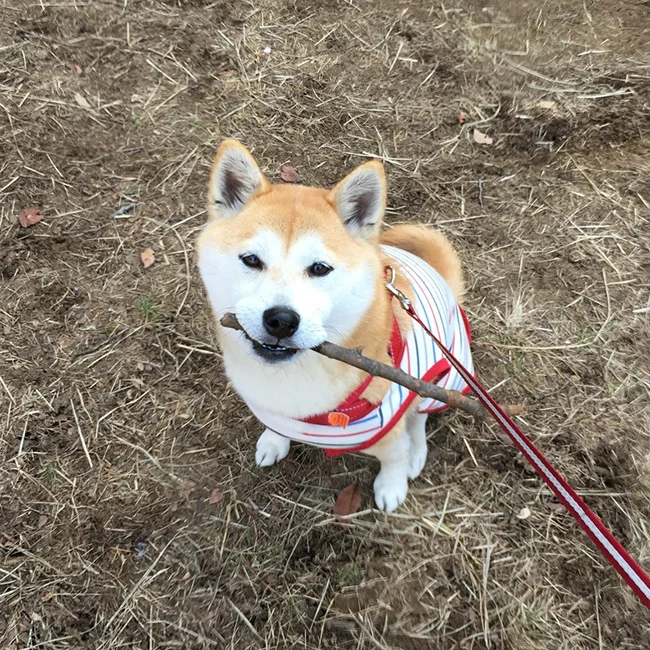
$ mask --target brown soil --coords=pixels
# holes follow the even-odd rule
[[[526,403],[523,426],[633,554],[650,570],[650,161],[650,6],[635,0],[584,0],[439,4],[380,0],[267,0],[237,3],[220,0],[0,0],[0,648],[336,648],[569,650],[650,648],[650,616],[513,448],[504,444],[495,429],[450,412],[430,422],[430,458],[405,507],[391,518],[371,510],[373,465],[357,455],[328,460],[318,450],[296,447],[280,466],[266,470],[254,466],[255,422],[224,378],[194,260],[194,239],[204,220],[204,197],[211,159],[222,137],[244,140],[277,181],[282,163],[294,165],[306,182],[327,186],[370,155],[385,159],[390,185],[388,222],[417,220],[436,224],[452,238],[466,262],[477,369],[502,401]],[[351,526],[341,527],[331,515],[336,494],[353,480],[363,485],[365,510]],[[24,230],[16,215],[31,205],[41,205],[44,221]],[[139,253],[151,246],[157,262],[144,270]],[[474,143],[473,126],[495,139],[491,146]]]

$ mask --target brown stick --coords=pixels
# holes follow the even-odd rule
[[[454,390],[447,390],[438,386],[411,376],[401,370],[366,357],[361,354],[359,350],[348,349],[326,341],[311,350],[329,358],[337,360],[365,371],[370,375],[384,378],[401,385],[423,397],[431,398],[447,404],[451,407],[458,408],[478,418],[484,418],[489,414],[478,401],[469,398]],[[226,313],[221,320],[221,326],[246,332],[233,313]],[[518,415],[524,410],[522,405],[502,405],[503,409],[510,415]]]

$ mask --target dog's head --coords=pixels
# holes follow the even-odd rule
[[[331,190],[295,185],[272,185],[265,177],[248,151],[236,141],[226,140],[220,147],[212,169],[208,201],[210,219],[198,241],[200,272],[217,319],[227,312],[234,312],[248,336],[238,336],[239,343],[266,363],[289,362],[301,350],[312,348],[326,340],[342,342],[356,329],[378,290],[382,271],[376,248],[386,200],[386,185],[382,164],[370,161],[355,169]]]

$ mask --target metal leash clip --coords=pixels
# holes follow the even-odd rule
[[[394,283],[396,278],[396,272],[392,266],[387,266],[385,270],[390,272],[390,279],[385,282],[385,286],[392,295],[397,298],[400,303],[401,307],[406,311],[411,311],[411,301],[405,294],[395,287]]]

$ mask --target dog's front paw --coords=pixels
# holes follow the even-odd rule
[[[256,464],[261,467],[270,466],[281,460],[287,456],[290,448],[290,440],[283,437],[268,429],[266,429],[259,438],[256,445]]]
[[[405,473],[392,471],[381,470],[375,479],[374,484],[374,493],[375,501],[379,509],[389,513],[395,510],[405,501],[408,490],[408,481]]]

